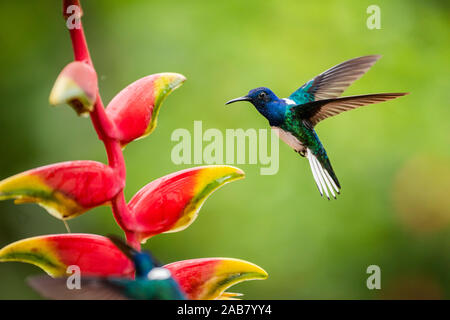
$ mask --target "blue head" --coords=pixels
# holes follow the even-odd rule
[[[285,118],[286,104],[283,100],[278,98],[271,90],[265,87],[261,87],[254,89],[250,90],[246,96],[240,97],[229,101],[225,104],[229,104],[240,101],[247,101],[253,104],[258,111],[269,121],[270,125],[274,126],[278,126],[283,122]]]

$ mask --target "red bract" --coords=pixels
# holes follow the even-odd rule
[[[60,219],[67,219],[75,217],[89,209],[103,204],[111,200],[123,187],[123,183],[112,168],[101,163],[93,161],[70,161],[46,166],[34,169],[15,175],[0,182],[0,200],[11,199],[16,199],[15,203],[22,203],[33,202],[37,203],[46,209],[51,214]]]
[[[235,284],[245,281],[266,279],[268,275],[263,269],[258,266],[243,260],[227,258],[204,258],[200,259],[194,259],[175,262],[167,265],[164,267],[170,270],[174,278],[177,279],[180,286],[190,299],[198,300],[209,299],[226,299],[229,297],[241,295],[240,294],[226,293],[225,290]]]
[[[220,187],[227,183],[244,177],[244,173],[239,169],[229,166],[204,166],[180,171],[163,177],[153,181],[141,189],[130,201],[128,206],[135,219],[136,224],[133,229],[138,236],[140,241],[144,241],[151,236],[165,232],[175,232],[180,231],[186,228],[194,221],[201,206],[211,193]]]
[[[79,267],[83,275],[96,276],[119,276],[132,277],[134,274],[134,267],[132,262],[107,238],[102,236],[90,234],[59,234],[55,235],[49,235],[30,238],[14,242],[0,250],[0,261],[18,261],[33,264],[41,268],[50,275],[55,277],[67,275],[67,270],[68,266],[75,265]]]
[[[125,145],[133,140],[147,136],[155,129],[157,121],[157,116],[162,102],[170,93],[181,85],[186,79],[184,76],[176,73],[161,73],[148,76],[138,80],[128,86],[116,95],[111,102],[107,105],[106,113],[116,127],[116,137],[122,145]]]

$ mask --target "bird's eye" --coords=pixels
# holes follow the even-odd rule
[[[260,92],[259,94],[259,98],[261,99],[265,99],[267,95],[266,92],[262,91],[264,92]]]

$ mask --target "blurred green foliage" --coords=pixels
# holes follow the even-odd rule
[[[130,144],[125,151],[128,172],[126,192],[128,199],[148,181],[188,166],[176,166],[170,160],[170,150],[176,144],[169,139],[176,128],[192,129],[194,120],[203,120],[203,128],[267,128],[267,123],[248,103],[225,108],[224,102],[260,85],[271,87],[279,96],[287,96],[303,83],[324,70],[347,59],[368,54],[380,54],[384,56],[365,77],[355,83],[345,94],[409,91],[412,95],[352,112],[321,123],[317,128],[343,187],[342,194],[337,201],[326,201],[319,196],[307,162],[280,143],[280,170],[276,176],[260,176],[258,165],[239,165],[247,174],[246,179],[226,186],[207,201],[194,224],[183,232],[157,236],[144,245],[165,262],[202,257],[223,256],[247,259],[265,268],[271,274],[267,281],[245,283],[234,289],[252,299],[355,298],[450,298],[450,206],[448,200],[450,173],[449,90],[450,22],[448,1],[376,1],[381,9],[381,30],[368,30],[366,9],[373,1],[184,1],[82,1],[85,14],[83,20],[105,104],[127,84],[148,74],[169,71],[185,74],[189,80],[166,100],[160,112],[158,128],[150,137]],[[104,150],[88,119],[78,118],[69,107],[49,108],[48,95],[58,73],[72,58],[71,46],[58,1],[1,1],[0,8],[1,78],[0,132],[3,153],[0,159],[0,179],[48,163],[79,159],[106,161]],[[16,206],[9,201],[0,203],[0,246],[31,236],[65,232],[63,224],[35,205]],[[36,267],[18,263],[2,263],[0,267],[0,299],[39,298],[23,281],[29,275],[41,272]],[[108,207],[100,207],[69,222],[73,232],[121,234]],[[382,274],[382,290],[369,291],[366,286],[366,268],[373,264],[380,265]],[[409,215],[411,201],[420,204],[420,209]],[[421,221],[431,220],[433,227],[421,229]]]

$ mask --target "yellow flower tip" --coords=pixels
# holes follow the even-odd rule
[[[49,100],[50,104],[55,106],[57,105],[64,104],[68,101],[81,94],[82,94],[82,90],[72,79],[65,77],[58,77],[58,78],[53,87],[50,94]]]
[[[268,278],[268,273],[262,268],[257,265],[247,261],[238,259],[230,258],[223,258],[216,268],[216,275],[230,275],[242,277],[246,278],[243,280],[255,280],[260,279],[262,280]]]
[[[160,108],[162,103],[169,94],[176,89],[182,85],[186,80],[186,76],[176,73],[172,73],[169,72],[157,74],[158,78],[154,81],[153,94],[154,101],[153,102],[154,106],[153,107],[152,117],[150,122],[142,138],[147,136],[153,132],[157,125],[157,120]]]
[[[40,190],[43,192],[48,192],[51,190],[36,176],[32,175],[27,172],[23,172],[25,173],[20,173],[0,181],[0,200],[15,199],[19,203],[32,202],[31,190]]]
[[[268,278],[268,274],[264,269],[252,263],[243,260],[227,258],[221,258],[215,269],[214,275],[210,280],[206,287],[205,294],[206,294],[205,298],[210,299],[234,299],[241,294],[227,293],[225,291],[234,285],[245,281],[256,280],[263,280]]]
[[[92,111],[95,102],[95,98],[87,95],[82,88],[75,83],[72,79],[65,77],[59,77],[55,83],[50,95],[49,100],[50,104],[55,106],[59,105],[66,104],[70,105],[79,115],[83,115],[88,113]]]
[[[237,297],[241,297],[244,295],[241,293],[223,292],[220,296],[215,299],[218,300],[241,300],[241,299]]]
[[[208,184],[214,181],[217,185],[217,187],[229,182],[242,179],[245,177],[245,173],[240,169],[236,167],[225,165],[212,165],[203,167],[203,169],[199,170],[199,175],[197,180],[200,188],[204,187],[204,185]]]
[[[0,262],[20,262],[32,264],[40,268],[52,277],[64,275],[66,266],[62,262],[58,260],[53,252],[53,250],[48,244],[43,237],[34,237],[17,241],[10,244],[0,249]]]
[[[163,91],[170,90],[174,90],[180,86],[187,80],[185,76],[181,74],[177,73],[165,72],[167,73],[161,73],[159,78],[157,81],[157,85],[155,86],[155,90],[162,89],[160,88],[166,89]],[[165,92],[168,93],[170,92]]]
[[[56,80],[50,94],[49,101],[51,105],[69,104],[79,115],[85,115],[92,111],[95,103],[97,90],[97,76],[94,69],[85,63],[76,61],[69,64],[64,68]]]
[[[65,194],[51,188],[40,178],[36,175],[29,172],[23,172],[0,181],[0,201],[13,199],[15,204],[36,203],[45,209],[50,214],[56,218],[61,220],[75,217],[86,211],[75,201],[65,195]]]
[[[154,104],[153,119],[157,115],[160,106],[166,97],[173,91],[182,85],[186,79],[183,75],[176,73],[160,73],[154,82],[153,93],[154,91]]]
[[[205,200],[217,189],[230,182],[242,179],[245,177],[245,173],[240,169],[232,166],[224,165],[212,165],[200,168],[198,172],[197,181],[197,185],[195,189],[195,192],[197,195],[195,200]]]

